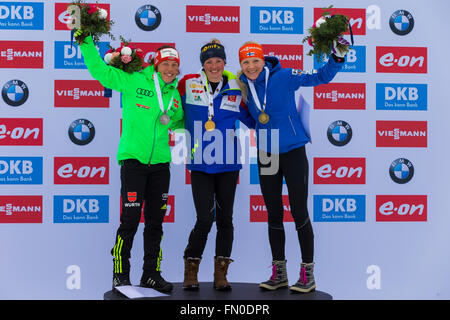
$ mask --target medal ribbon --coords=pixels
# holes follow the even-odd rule
[[[155,89],[156,91],[159,104],[160,110],[165,114],[169,111],[172,106],[173,102],[173,98],[176,88],[175,86],[175,90],[172,93],[171,99],[169,103],[169,105],[166,111],[164,109],[164,104],[163,102],[161,90],[158,77],[157,74],[157,72],[155,71],[152,76],[153,79],[155,84]]]
[[[201,80],[203,84],[204,88],[207,93],[208,113],[208,118],[211,119],[214,115],[213,101],[214,99],[220,91],[222,87],[223,83],[223,79],[222,78],[216,89],[214,92],[211,92],[209,86],[207,78],[205,72],[202,71]]]
[[[266,106],[267,88],[269,76],[269,69],[266,67],[264,67],[266,73],[265,74],[265,83],[264,100],[263,105],[262,107],[256,92],[255,87],[252,80],[249,80],[248,82],[251,93],[253,96],[257,109],[261,111],[261,113],[264,113],[265,107]]]

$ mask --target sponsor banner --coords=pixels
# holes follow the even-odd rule
[[[381,73],[427,73],[427,47],[395,47],[381,46],[376,48],[376,72]]]
[[[72,45],[70,41],[55,41],[54,48],[54,69],[87,69],[80,48],[76,43],[72,43]],[[109,42],[100,42],[96,44],[99,51],[100,56],[104,57],[105,53],[109,50]]]
[[[44,4],[41,2],[0,2],[0,29],[25,30],[43,30],[44,12]]]
[[[303,8],[299,7],[250,7],[250,32],[255,33],[289,34],[303,34]]]
[[[166,208],[160,208],[162,209],[166,209],[166,212],[163,221],[163,223],[174,223],[175,221],[175,196],[173,195],[167,195],[167,203]],[[136,192],[130,192],[132,193],[128,193],[127,197],[128,197],[127,201],[132,205],[129,205],[134,207],[135,206],[139,208],[140,204],[135,202],[137,198],[133,198],[137,196]],[[145,223],[144,211],[146,203],[144,201],[141,212],[140,223]],[[120,197],[120,216],[122,213],[122,197]]]
[[[169,45],[173,47],[175,47],[175,43],[167,42],[162,43],[158,43],[154,42],[155,43],[145,42],[130,42],[129,46],[134,46],[135,48],[139,48],[143,51],[144,57],[144,61],[143,66],[146,67],[148,66],[150,61],[154,57],[157,50],[159,48],[165,45]]]
[[[314,222],[365,222],[366,200],[366,195],[314,195],[313,199],[314,211]]]
[[[105,108],[109,108],[109,98],[104,98],[104,87],[96,80],[54,80],[54,107],[63,107]]]
[[[366,9],[354,8],[334,8],[330,9],[318,8],[314,8],[314,21],[317,21],[322,15],[324,11],[328,11],[331,15],[336,14],[346,15],[349,19],[349,23],[352,29],[353,35],[366,35]],[[350,31],[349,31],[343,34],[350,34]]]
[[[109,184],[109,157],[54,157],[54,184]]]
[[[366,73],[366,46],[353,46],[348,50],[345,61],[340,72],[349,72]],[[314,55],[314,69],[318,69],[323,66],[324,66],[328,59],[324,59],[320,62],[317,61],[317,57],[318,56]]]
[[[321,158],[315,157],[313,161],[314,163],[314,184],[365,184],[366,172],[366,158]]]
[[[10,106],[17,107],[23,104],[27,101],[29,94],[29,89],[25,83],[21,80],[15,79],[16,80],[11,80],[4,84],[2,88],[2,97],[5,102]]]
[[[409,111],[416,110],[424,111],[427,110],[427,84],[413,84],[391,83],[376,83],[376,110],[405,110]]]
[[[0,223],[42,223],[43,211],[42,205],[42,201],[43,197],[40,195],[9,195],[5,196],[3,194],[0,198]]]
[[[427,147],[427,121],[376,121],[376,147]]]
[[[352,110],[365,110],[366,106],[366,83],[330,83],[328,84],[324,84],[314,87],[314,109],[329,109]]]
[[[72,4],[68,2],[69,3],[55,3],[55,15],[54,13],[55,21],[55,30],[62,30],[66,31],[70,29],[72,29],[68,25],[71,21],[70,14],[71,13],[67,11],[68,6]],[[110,15],[110,4],[100,3],[95,3],[96,7],[102,8],[106,10],[108,14],[107,18],[109,21]],[[88,2],[94,3],[95,2],[91,1]]]
[[[55,195],[53,201],[53,223],[109,223],[109,196],[105,195],[98,195],[94,196],[86,195]]]
[[[43,146],[43,118],[2,118],[0,121],[0,146]]]
[[[376,221],[420,221],[424,222],[427,221],[427,195],[376,195]]]
[[[250,222],[268,222],[268,215],[264,200],[262,195],[250,195]],[[283,222],[294,222],[291,212],[288,195],[283,195],[282,198],[284,211],[284,215]]]
[[[43,157],[0,157],[0,185],[5,184],[42,184],[43,180]]]
[[[292,45],[270,44],[262,44],[263,49],[265,56],[273,56],[278,58],[280,62],[282,68],[303,69],[303,45]]]
[[[240,33],[240,6],[215,6],[193,5],[186,5],[186,32],[219,33]]]
[[[44,56],[43,41],[0,41],[0,68],[32,68],[43,69],[43,64]]]

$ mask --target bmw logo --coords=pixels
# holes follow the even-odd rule
[[[401,184],[403,184],[409,182],[412,178],[414,174],[414,169],[413,165],[408,159],[402,158],[398,158],[392,162],[390,166],[389,171],[390,176],[394,182]]]
[[[136,12],[135,17],[136,24],[137,24],[139,28],[145,31],[152,31],[154,30],[160,25],[161,21],[161,14],[159,10],[155,7],[151,5],[144,5],[139,8]]]
[[[400,35],[405,35],[411,32],[414,26],[414,19],[413,17],[408,11],[404,10],[396,10],[390,17],[389,24],[391,29],[395,34]]]
[[[350,142],[350,141],[352,137],[352,129],[350,125],[346,122],[342,120],[338,120],[330,124],[327,130],[327,135],[328,139],[333,145],[338,146],[343,146]]]
[[[91,142],[95,135],[95,129],[93,124],[89,120],[83,119],[77,119],[70,124],[68,132],[70,140],[74,143],[78,145],[85,145]]]
[[[22,105],[27,99],[29,95],[29,90],[25,83],[19,80],[10,80],[3,86],[2,91],[2,95],[3,99],[8,105],[16,107]]]

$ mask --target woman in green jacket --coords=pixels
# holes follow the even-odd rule
[[[160,266],[161,256],[160,243],[163,235],[162,224],[166,211],[170,177],[169,164],[171,160],[171,153],[169,145],[169,129],[174,130],[183,126],[184,120],[180,97],[177,89],[180,59],[177,50],[168,46],[160,47],[149,66],[139,72],[128,73],[105,64],[98,52],[91,37],[87,37],[80,47],[87,67],[92,77],[96,79],[104,86],[122,92],[122,129],[117,156],[118,163],[121,167],[121,186],[122,212],[114,246],[111,252],[114,258],[113,289],[118,286],[131,284],[129,279],[130,267],[129,259],[134,237],[138,227],[144,202],[145,202],[144,215],[145,220],[144,235],[144,258],[143,271],[140,286],[149,287],[162,292],[170,292],[173,288],[172,284],[162,279]]]

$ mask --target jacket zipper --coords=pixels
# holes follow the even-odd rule
[[[154,129],[153,139],[153,143],[151,152],[150,157],[148,164],[149,165],[151,164],[151,160],[154,152],[156,139],[156,125],[161,113],[161,111],[159,110],[157,118],[155,119],[154,126],[153,131]],[[164,85],[161,91],[161,96],[163,92],[165,87],[168,84],[164,84]]]
[[[296,131],[294,127],[290,116],[288,116],[290,123],[295,135],[296,135]]]

